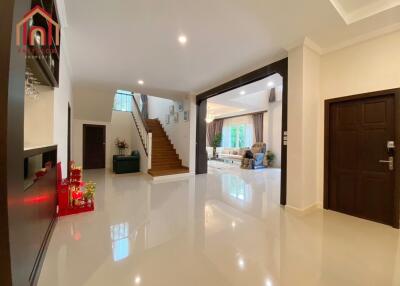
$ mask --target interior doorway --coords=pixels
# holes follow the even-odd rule
[[[105,168],[105,155],[106,125],[95,125],[83,124],[83,169],[100,169]]]
[[[384,91],[331,100],[327,101],[326,106],[327,123],[325,133],[326,137],[325,162],[325,208],[370,220],[398,227],[399,223],[399,196],[396,183],[400,174],[396,165],[395,148],[400,144],[399,139],[398,125],[396,121],[400,111],[396,106],[400,95],[399,91]]]
[[[240,91],[241,88],[260,82],[271,76],[278,75],[281,80],[281,91],[280,95],[281,101],[281,121],[279,138],[280,152],[280,160],[279,164],[281,169],[281,190],[280,201],[282,205],[286,205],[287,165],[287,100],[288,78],[288,59],[286,58],[240,77],[212,89],[196,96],[197,107],[197,119],[196,142],[196,174],[204,174],[208,172],[208,168],[209,150],[207,150],[207,145],[210,145],[210,140],[207,136],[207,121],[209,121],[208,114],[207,101],[212,100],[218,96],[232,92]],[[268,110],[260,110],[254,113],[264,113]],[[246,100],[246,94],[242,93],[243,99]],[[236,142],[240,141],[236,135]],[[263,141],[261,139],[256,141]]]
[[[278,73],[262,79],[207,99],[207,114],[206,118],[207,130],[206,144],[208,159],[208,172],[219,170],[235,170],[240,168],[249,170],[274,169],[280,172],[281,162],[282,114],[282,92],[283,86],[282,78]]]

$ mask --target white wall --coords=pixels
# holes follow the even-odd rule
[[[28,148],[54,144],[53,140],[54,110],[54,92],[52,88],[45,86],[37,86],[39,94],[37,100],[25,95],[24,120],[24,147]]]
[[[267,125],[268,123],[267,136],[265,142],[267,142],[268,149],[275,154],[275,159],[272,167],[281,168],[281,145],[282,123],[282,101],[278,101],[273,103],[269,103],[268,112],[265,116],[268,118]]]
[[[189,140],[189,172],[193,174],[195,174],[196,170],[196,142],[197,114],[197,109],[196,98],[192,95],[189,99],[190,121],[189,126],[189,135],[190,133]]]
[[[80,84],[74,85],[73,93],[74,97],[74,117],[75,119],[92,121],[107,122],[111,121],[114,100],[116,89],[105,88],[98,84],[94,85],[86,84]]]
[[[68,103],[71,107],[71,118],[73,110],[72,95],[72,89],[67,59],[62,47],[61,52],[60,66],[59,79],[59,87],[54,89],[54,123],[53,142],[58,145],[58,161],[62,163],[63,175],[65,178],[67,175],[68,157],[67,159],[68,145]],[[71,120],[71,129],[72,127],[72,118]],[[71,139],[71,146],[72,144],[72,137]],[[72,130],[71,132],[71,138],[72,136]],[[70,150],[72,151],[72,145]]]
[[[183,119],[183,112],[179,112],[179,119],[178,123],[175,123],[171,115],[170,124],[166,124],[166,117],[169,113],[169,107],[174,104],[175,108],[175,112],[177,112],[177,103],[171,100],[152,96],[148,97],[149,114],[149,118],[152,119],[158,118],[163,126],[165,130],[176,150],[181,160],[183,165],[189,167],[190,141],[190,121],[185,122]],[[183,100],[185,111],[190,109],[190,104],[188,100]]]
[[[133,142],[135,141],[134,132],[134,124],[131,113],[126,112],[112,111],[112,118],[111,122],[91,121],[76,119],[73,122],[74,127],[73,136],[73,158],[78,166],[83,166],[83,125],[86,124],[102,125],[106,126],[106,168],[112,169],[112,156],[118,154],[118,150],[115,145],[115,139],[119,137],[121,140],[125,140],[129,146],[125,153],[129,155],[132,150],[137,150],[137,145]]]
[[[303,174],[304,192],[303,207],[307,207],[316,203],[317,199],[317,179],[315,175],[317,171],[317,157],[316,146],[318,135],[317,131],[318,123],[320,88],[320,56],[308,47],[304,47],[304,53],[303,94]]]
[[[111,143],[109,147],[109,151],[111,155],[118,154],[118,149],[114,144],[116,139],[124,140],[128,143],[129,147],[125,152],[129,155],[132,151],[137,149],[133,145],[133,139],[134,141],[133,135],[134,123],[133,118],[130,112],[112,111],[112,119],[110,129]]]
[[[316,153],[318,112],[320,77],[320,56],[306,46],[301,46],[294,49],[289,52],[288,123],[288,169],[287,200],[288,206],[300,209],[304,209],[313,205],[317,202],[317,191],[316,187],[317,181],[316,172],[317,164]]]
[[[303,90],[303,47],[299,47],[289,52],[288,63],[288,142],[287,159],[288,163],[287,168],[287,204],[292,206],[302,201],[303,190],[298,188],[302,188],[303,175],[302,170],[303,170],[302,153],[303,152],[302,129],[303,120],[302,115],[303,102],[302,98]]]
[[[321,61],[321,94],[323,99],[339,97],[367,92],[375,91],[400,87],[400,54],[399,50],[400,46],[400,31],[384,36],[322,56]]]

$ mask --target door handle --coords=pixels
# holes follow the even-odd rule
[[[389,169],[390,171],[394,170],[394,158],[395,157],[391,156],[390,155],[389,160],[379,160],[379,163],[387,163],[389,165]]]

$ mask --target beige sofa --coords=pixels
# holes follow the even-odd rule
[[[219,147],[217,148],[216,149],[218,158],[236,161],[241,161],[246,151],[250,149],[251,148],[233,148]],[[211,147],[207,147],[208,158],[211,159],[213,155],[213,148]]]

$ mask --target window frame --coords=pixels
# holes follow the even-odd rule
[[[133,95],[135,95],[131,92],[122,90],[117,90],[114,97],[113,110],[113,111],[124,112],[133,112],[132,103],[133,105]],[[122,100],[123,101],[125,101],[123,106]]]

